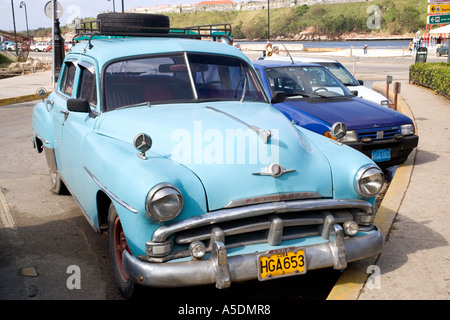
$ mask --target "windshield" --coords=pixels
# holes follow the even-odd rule
[[[327,62],[321,62],[317,64],[319,64],[325,67],[335,76],[345,85],[357,86],[361,85],[359,83],[343,65],[339,63]]]
[[[323,98],[334,97],[353,96],[351,92],[335,77],[324,67],[314,66],[309,67],[301,66],[288,66],[284,67],[267,68],[266,72],[269,84],[271,88],[272,92],[279,91],[284,91],[288,99],[293,97],[297,98],[304,97],[310,97],[314,98],[321,97]]]
[[[175,103],[192,103],[202,101],[248,101],[267,102],[266,98],[253,70],[246,62],[234,57],[205,54],[185,54],[181,53],[170,56],[157,56],[117,61],[110,64],[106,69],[104,75],[104,98],[106,110],[146,103],[151,105]]]

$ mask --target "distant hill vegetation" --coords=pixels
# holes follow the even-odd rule
[[[371,0],[360,2],[326,3],[309,5],[305,4],[281,8],[270,8],[270,39],[285,39],[306,40],[319,39],[323,40],[330,39],[343,39],[351,37],[367,36],[374,37],[384,37],[404,35],[410,36],[416,32],[425,28],[427,13],[427,0]],[[214,11],[203,10],[194,12],[174,13],[166,13],[170,18],[171,26],[176,28],[194,25],[199,25],[219,23],[231,23],[235,39],[268,39],[268,11],[264,10]],[[33,37],[47,37],[51,32],[51,28],[41,28],[29,31]],[[69,26],[61,26],[63,35],[70,31]],[[94,18],[87,18],[82,21],[96,19]]]
[[[295,7],[270,9],[270,38],[284,38],[300,40],[320,39],[341,39],[363,34],[375,37],[383,37],[403,35],[410,35],[425,28],[427,13],[427,0],[374,0],[373,1],[330,4],[299,5]],[[180,27],[192,25],[222,23],[231,23],[234,37],[238,39],[267,39],[268,21],[267,10],[256,10],[252,11],[204,11],[185,13],[168,14],[173,27]]]

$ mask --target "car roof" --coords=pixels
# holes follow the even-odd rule
[[[259,66],[262,67],[277,67],[296,66],[321,66],[317,64],[305,62],[293,61],[289,59],[290,60],[283,60],[269,59],[267,60],[253,60],[252,62],[255,67]]]
[[[149,37],[106,37],[98,39],[93,39],[90,41],[83,41],[75,45],[71,50],[69,55],[75,55],[80,54],[94,57],[97,61],[100,68],[109,61],[132,56],[140,56],[156,54],[165,54],[187,52],[192,52],[218,54],[233,56],[237,56],[250,63],[250,60],[240,50],[230,45],[222,43],[204,40],[173,38]],[[92,45],[90,49],[89,43]]]

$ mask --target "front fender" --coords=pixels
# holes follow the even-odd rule
[[[38,148],[40,146],[36,139],[40,140],[42,143],[42,145],[48,148],[54,148],[54,139],[53,126],[51,114],[51,105],[46,103],[48,101],[41,101],[35,105],[32,114],[32,124],[34,135],[35,147],[37,147],[38,152],[42,152],[42,148]]]
[[[146,153],[148,159],[144,160],[137,156],[137,151],[132,144],[94,133],[86,137],[82,154],[82,164],[85,169],[83,173],[87,188],[94,188],[94,183],[102,188],[109,196],[115,205],[131,250],[134,255],[145,254],[145,243],[151,240],[154,231],[164,223],[152,219],[146,214],[145,203],[149,191],[155,186],[161,183],[172,183],[182,192],[184,204],[181,213],[171,222],[207,212],[206,197],[202,183],[194,173],[183,166],[167,158],[151,152]],[[97,207],[93,203],[96,197],[96,190],[86,190],[80,198],[83,207],[85,202],[88,210],[93,210]]]
[[[374,205],[375,197],[367,198],[362,197],[357,191],[355,187],[355,180],[357,172],[363,167],[367,165],[376,165],[373,161],[362,153],[344,144],[341,144],[331,139],[324,136],[302,128],[297,127],[297,129],[307,136],[326,156],[332,170],[333,184],[333,199],[363,199]]]

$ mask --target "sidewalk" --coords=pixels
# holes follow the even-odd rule
[[[332,300],[338,299],[365,300],[450,300],[450,126],[450,101],[426,89],[403,82],[401,86],[401,96],[398,109],[414,119],[419,137],[419,144],[406,163],[399,166],[377,214],[376,224],[380,227],[385,238],[385,247],[379,257],[357,263],[346,269],[327,299]],[[386,84],[374,84],[381,88]]]
[[[4,79],[0,79],[0,106],[15,103],[36,100],[41,99],[36,94],[37,89],[42,87],[46,89],[49,94],[53,90],[52,81],[52,71],[42,71],[34,73]]]

